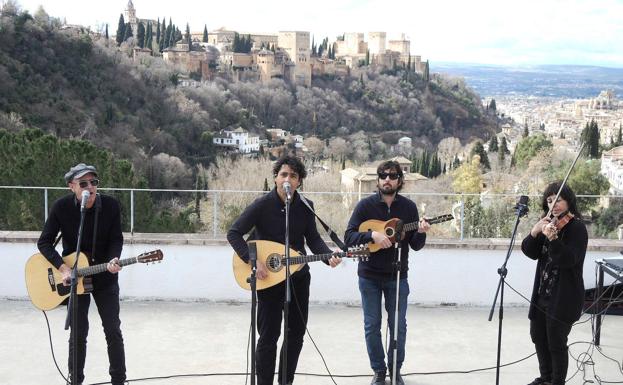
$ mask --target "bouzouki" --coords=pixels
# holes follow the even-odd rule
[[[393,218],[387,221],[375,220],[368,220],[363,222],[359,227],[359,232],[377,231],[386,235],[390,239],[392,243],[395,243],[396,227],[400,219],[398,218]],[[453,214],[447,214],[431,218],[423,218],[431,225],[448,221],[454,219]],[[403,225],[403,231],[406,232],[418,229],[418,222],[413,222]],[[370,252],[375,252],[381,249],[380,245],[371,242],[368,244]]]
[[[25,271],[26,284],[29,296],[34,306],[41,310],[51,310],[59,306],[70,295],[70,287],[63,282],[61,274],[42,254],[38,253],[31,256],[26,264]],[[107,263],[90,266],[86,254],[80,253],[77,266],[78,267],[77,274],[78,278],[77,287],[77,294],[84,294],[90,292],[92,287],[89,276],[107,271]],[[121,267],[137,263],[146,263],[159,261],[163,259],[163,254],[160,249],[148,252],[135,257],[121,259],[117,262]],[[77,254],[73,253],[63,257],[63,262],[69,266],[74,266]]]
[[[249,241],[249,243],[255,243],[257,250],[257,263],[261,262],[265,264],[268,270],[268,276],[264,279],[256,281],[257,290],[262,290],[268,288],[285,281],[285,245],[277,242],[261,240]],[[311,255],[302,255],[290,247],[290,270],[293,273],[301,269],[306,263],[311,262],[325,260],[333,256],[344,258],[355,258],[367,260],[369,254],[368,245],[349,248],[348,252],[341,252]],[[241,288],[250,290],[250,283],[246,281],[251,274],[251,265],[245,262],[234,252],[233,259],[233,270],[236,281]]]

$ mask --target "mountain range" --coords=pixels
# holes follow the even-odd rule
[[[602,90],[611,89],[619,98],[623,98],[623,68],[613,68],[593,66],[565,65],[502,66],[496,65],[461,63],[445,63],[431,63],[431,71],[464,78],[468,85],[483,97],[498,96],[529,96],[559,98],[588,98],[597,96]]]

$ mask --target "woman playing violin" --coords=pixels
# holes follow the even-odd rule
[[[564,385],[568,366],[568,354],[567,339],[573,323],[580,318],[584,297],[583,266],[588,240],[587,230],[577,209],[577,202],[574,192],[565,184],[560,191],[561,182],[554,182],[547,186],[543,194],[542,201],[543,217],[532,227],[530,234],[522,241],[522,251],[528,257],[538,261],[536,270],[529,314],[530,324],[530,334],[538,357],[540,376],[528,385]],[[561,194],[556,200],[559,189]]]

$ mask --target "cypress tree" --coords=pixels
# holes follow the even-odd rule
[[[522,132],[522,137],[525,138],[529,136],[529,131],[527,122],[525,122],[524,127],[523,134]]]
[[[156,38],[157,43],[158,42],[160,42],[160,33],[161,35],[160,22],[158,17],[157,23]]]
[[[498,150],[498,143],[497,136],[495,135],[493,135],[489,141],[488,152],[497,152]]]
[[[475,155],[479,155],[480,157],[480,164],[486,169],[490,169],[490,165],[489,160],[487,154],[484,150],[484,145],[483,147],[482,142],[478,141],[474,147],[471,152],[470,157],[472,157]]]
[[[143,48],[144,47],[145,39],[145,28],[143,24],[144,23],[139,23],[137,27],[137,32],[136,36],[137,44],[140,48]]]
[[[105,38],[107,42],[109,40],[108,25],[109,24],[106,24],[105,29]]]
[[[191,35],[189,25],[187,22],[186,29],[186,42],[188,45],[188,51],[191,51],[192,43]]]
[[[588,149],[589,157],[593,159],[599,158],[599,132],[598,125],[596,121],[592,120],[590,124],[589,132],[588,143],[589,148]]]
[[[126,25],[125,32],[124,36],[123,41],[125,41],[129,38],[134,36],[133,33],[132,27],[131,26],[128,22]]]
[[[622,125],[621,123],[618,132],[617,139],[615,143],[618,146],[623,145],[622,127]]]
[[[123,14],[121,14],[119,20],[118,27],[116,35],[116,41],[118,45],[119,46],[124,40],[125,32],[125,28],[126,28],[124,19]]]
[[[203,42],[207,43],[208,41],[208,34],[207,25],[204,24],[204,28],[202,42]]]

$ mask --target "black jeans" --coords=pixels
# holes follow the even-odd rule
[[[535,316],[530,323],[530,332],[531,338],[535,346],[539,364],[540,377],[546,380],[551,380],[552,385],[564,385],[568,367],[568,354],[567,339],[571,329],[571,324],[549,318],[543,311],[537,311]]]
[[[258,291],[258,309],[257,324],[259,336],[256,352],[257,385],[272,385],[275,369],[277,342],[281,333],[281,324],[285,293],[285,281],[270,288]],[[292,294],[289,308],[288,327],[287,362],[287,383],[292,382],[302,347],[308,318],[309,292],[311,277],[309,271],[295,273],[291,277],[291,284]],[[282,345],[278,373],[278,382],[281,383],[282,375],[282,360],[284,347]]]
[[[111,382],[115,385],[124,383],[126,379],[126,372],[124,346],[119,317],[120,308],[119,303],[119,288],[118,283],[114,283],[103,288],[97,288],[89,295],[78,295],[78,325],[77,332],[78,336],[77,377],[79,383],[84,382],[84,370],[86,354],[86,348],[89,325],[88,314],[91,296],[92,295],[95,301],[102,323],[106,339],[109,361],[109,373],[111,377]],[[71,372],[72,368],[73,348],[72,338],[70,333],[69,346],[69,357],[68,364]]]

